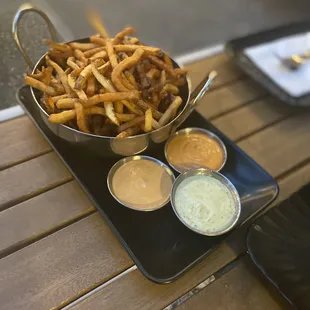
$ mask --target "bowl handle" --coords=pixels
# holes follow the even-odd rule
[[[189,102],[187,106],[177,119],[174,128],[175,130],[185,121],[195,108],[200,100],[204,96],[206,92],[209,88],[212,82],[216,77],[218,75],[216,71],[211,71],[199,84],[190,95]]]
[[[57,41],[56,30],[54,26],[49,18],[44,12],[39,9],[35,8],[30,4],[28,3],[24,3],[26,4],[21,5],[13,18],[12,31],[13,38],[18,48],[22,54],[26,62],[33,71],[34,66],[33,62],[20,42],[19,36],[18,31],[19,33],[19,24],[21,19],[23,15],[29,12],[34,12],[38,14],[43,18],[47,25],[51,36],[53,41]]]

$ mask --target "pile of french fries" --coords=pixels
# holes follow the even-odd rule
[[[83,132],[104,136],[114,136],[122,138],[158,129],[171,121],[176,116],[178,109],[182,103],[182,99],[179,95],[179,87],[185,84],[186,69],[174,68],[170,57],[158,48],[142,45],[138,38],[130,36],[136,31],[131,27],[125,28],[113,38],[109,36],[98,15],[90,12],[89,21],[98,33],[98,35],[91,36],[88,43],[73,42],[69,43],[58,43],[48,40],[44,40],[50,47],[41,70],[37,69],[36,72],[25,77],[25,83],[41,91],[42,95],[40,101],[42,106],[49,115],[49,122],[64,124]]]

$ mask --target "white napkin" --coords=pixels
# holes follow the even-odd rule
[[[310,58],[307,63],[300,67],[298,70],[292,71],[285,67],[281,62],[281,58],[285,58],[295,54],[302,55],[305,51],[310,50],[310,33],[304,33],[279,39],[274,41],[250,47],[245,50],[245,54],[252,60],[252,62],[274,81],[280,87],[289,94],[294,97],[299,97],[308,93],[310,93]]]

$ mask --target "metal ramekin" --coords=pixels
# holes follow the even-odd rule
[[[205,129],[194,127],[190,127],[192,128],[186,128],[178,131],[173,134],[166,142],[164,151],[166,160],[173,169],[178,172],[182,173],[186,171],[181,171],[178,169],[169,161],[167,151],[168,144],[176,137],[182,135],[189,135],[192,133],[201,133],[206,135],[215,140],[220,146],[222,148],[224,157],[222,165],[215,171],[220,171],[224,166],[227,160],[227,150],[225,145],[221,139],[215,134]]]
[[[237,223],[241,213],[241,203],[239,195],[235,187],[225,176],[218,172],[214,171],[210,169],[198,168],[200,169],[193,169],[186,172],[178,176],[174,183],[171,193],[170,199],[172,207],[176,215],[181,222],[191,230],[203,235],[208,236],[217,236],[226,233],[232,229]],[[194,228],[188,225],[182,218],[178,213],[175,204],[175,194],[178,187],[185,179],[194,176],[209,176],[218,180],[224,185],[226,186],[231,193],[234,200],[235,206],[236,211],[232,222],[229,226],[222,230],[215,232],[211,232],[201,231]]]
[[[122,205],[128,208],[133,210],[145,212],[146,211],[154,211],[159,209],[163,207],[169,202],[170,198],[169,195],[166,200],[166,201],[157,207],[156,208],[146,209],[140,210],[142,209],[135,208],[130,205],[128,205],[121,201],[114,193],[112,183],[113,177],[116,171],[122,166],[127,163],[131,161],[140,160],[148,160],[153,162],[159,165],[164,168],[170,177],[172,182],[172,184],[174,184],[175,178],[174,174],[168,166],[159,160],[155,158],[149,156],[145,156],[137,155],[139,156],[134,156],[126,157],[120,160],[113,165],[108,174],[107,179],[107,185],[109,190],[111,194],[114,198],[117,201]]]

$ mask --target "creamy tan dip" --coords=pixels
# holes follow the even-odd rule
[[[204,233],[214,233],[222,231],[229,227],[232,224],[236,217],[237,212],[233,197],[228,188],[217,179],[207,176],[202,175],[189,177],[180,183],[176,190],[174,203],[177,212],[180,217],[189,226]]]
[[[145,211],[159,208],[169,200],[171,189],[173,184],[173,180],[164,167],[152,161],[145,159],[137,160],[130,161],[119,168],[115,173],[112,180],[112,189],[116,197],[123,203],[131,208],[143,210]]]
[[[224,153],[223,149],[219,143],[214,139],[203,133],[191,133],[177,136],[170,141],[167,146],[167,158],[171,165],[175,167],[178,170],[182,172],[195,168],[209,168],[216,171],[220,169],[223,164],[224,160]]]

